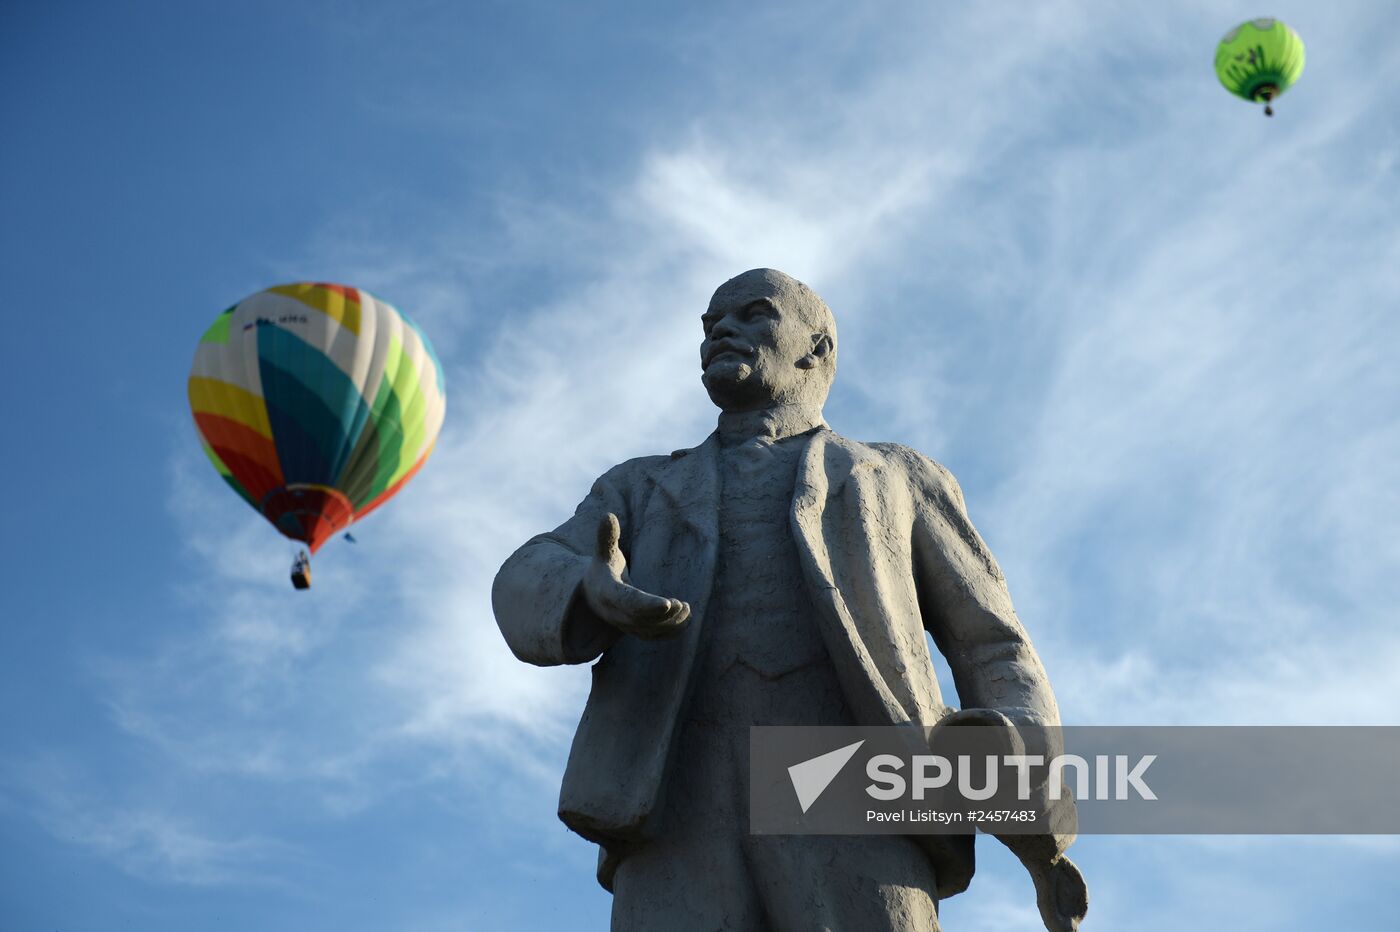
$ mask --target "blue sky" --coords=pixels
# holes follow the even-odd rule
[[[586,688],[586,669],[533,670],[510,658],[489,615],[489,580],[514,546],[565,517],[597,474],[622,458],[695,444],[714,421],[698,380],[698,316],[717,283],[751,266],[776,266],[811,283],[836,310],[843,348],[827,420],[847,436],[910,443],[953,469],[1051,673],[1067,723],[1400,723],[1400,494],[1393,479],[1400,456],[1400,125],[1395,119],[1400,11],[1392,3],[1148,4],[760,3],[413,3],[6,4],[0,12],[0,262],[9,331],[0,650],[0,929],[605,929],[610,900],[592,881],[593,850],[554,819],[557,781]],[[287,544],[224,487],[198,450],[183,391],[195,341],[220,309],[274,282],[344,281],[385,296],[431,333],[448,374],[449,415],[436,456],[400,499],[318,557],[312,594],[289,589]],[[1400,855],[1396,838],[1089,838],[1072,849],[1091,887],[1090,930],[1383,928]],[[1215,41],[1237,20],[1279,15],[1308,42],[1308,70],[1270,120],[1222,91],[1210,70]],[[977,881],[942,910],[952,931],[1037,929],[1029,881],[997,845],[983,845]]]

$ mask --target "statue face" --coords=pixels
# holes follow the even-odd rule
[[[776,403],[808,401],[823,402],[828,385],[825,378],[812,369],[811,361],[815,346],[822,338],[793,308],[784,309],[780,296],[757,294],[751,288],[717,292],[702,320],[705,335],[701,345],[702,380],[713,402],[725,411],[755,410]]]

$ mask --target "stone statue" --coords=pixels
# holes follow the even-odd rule
[[[558,814],[569,828],[600,845],[598,880],[614,893],[613,930],[937,930],[937,901],[966,889],[973,873],[972,835],[752,835],[748,833],[748,726],[992,722],[1058,726],[1058,709],[1043,668],[1014,611],[999,567],[968,519],[959,485],[945,468],[903,445],[852,441],[829,430],[821,411],[836,371],[837,333],[831,310],[809,287],[779,271],[757,268],[720,285],[702,318],[702,382],[720,412],[717,430],[696,448],[629,460],[603,474],[568,522],[527,542],[504,563],[492,588],[497,621],[514,655],[537,666],[598,661],[563,779]],[[1030,871],[1047,929],[1074,930],[1088,903],[1083,880],[1063,852],[1074,835],[1002,836]],[[942,702],[924,631],[947,657],[964,709],[956,712]]]

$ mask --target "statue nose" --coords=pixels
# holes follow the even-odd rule
[[[725,336],[731,336],[738,333],[737,323],[733,315],[727,314],[714,323],[711,329],[710,335],[712,340],[718,339]]]

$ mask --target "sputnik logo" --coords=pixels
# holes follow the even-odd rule
[[[864,743],[865,739],[791,766],[788,771],[802,811],[805,814]]]

